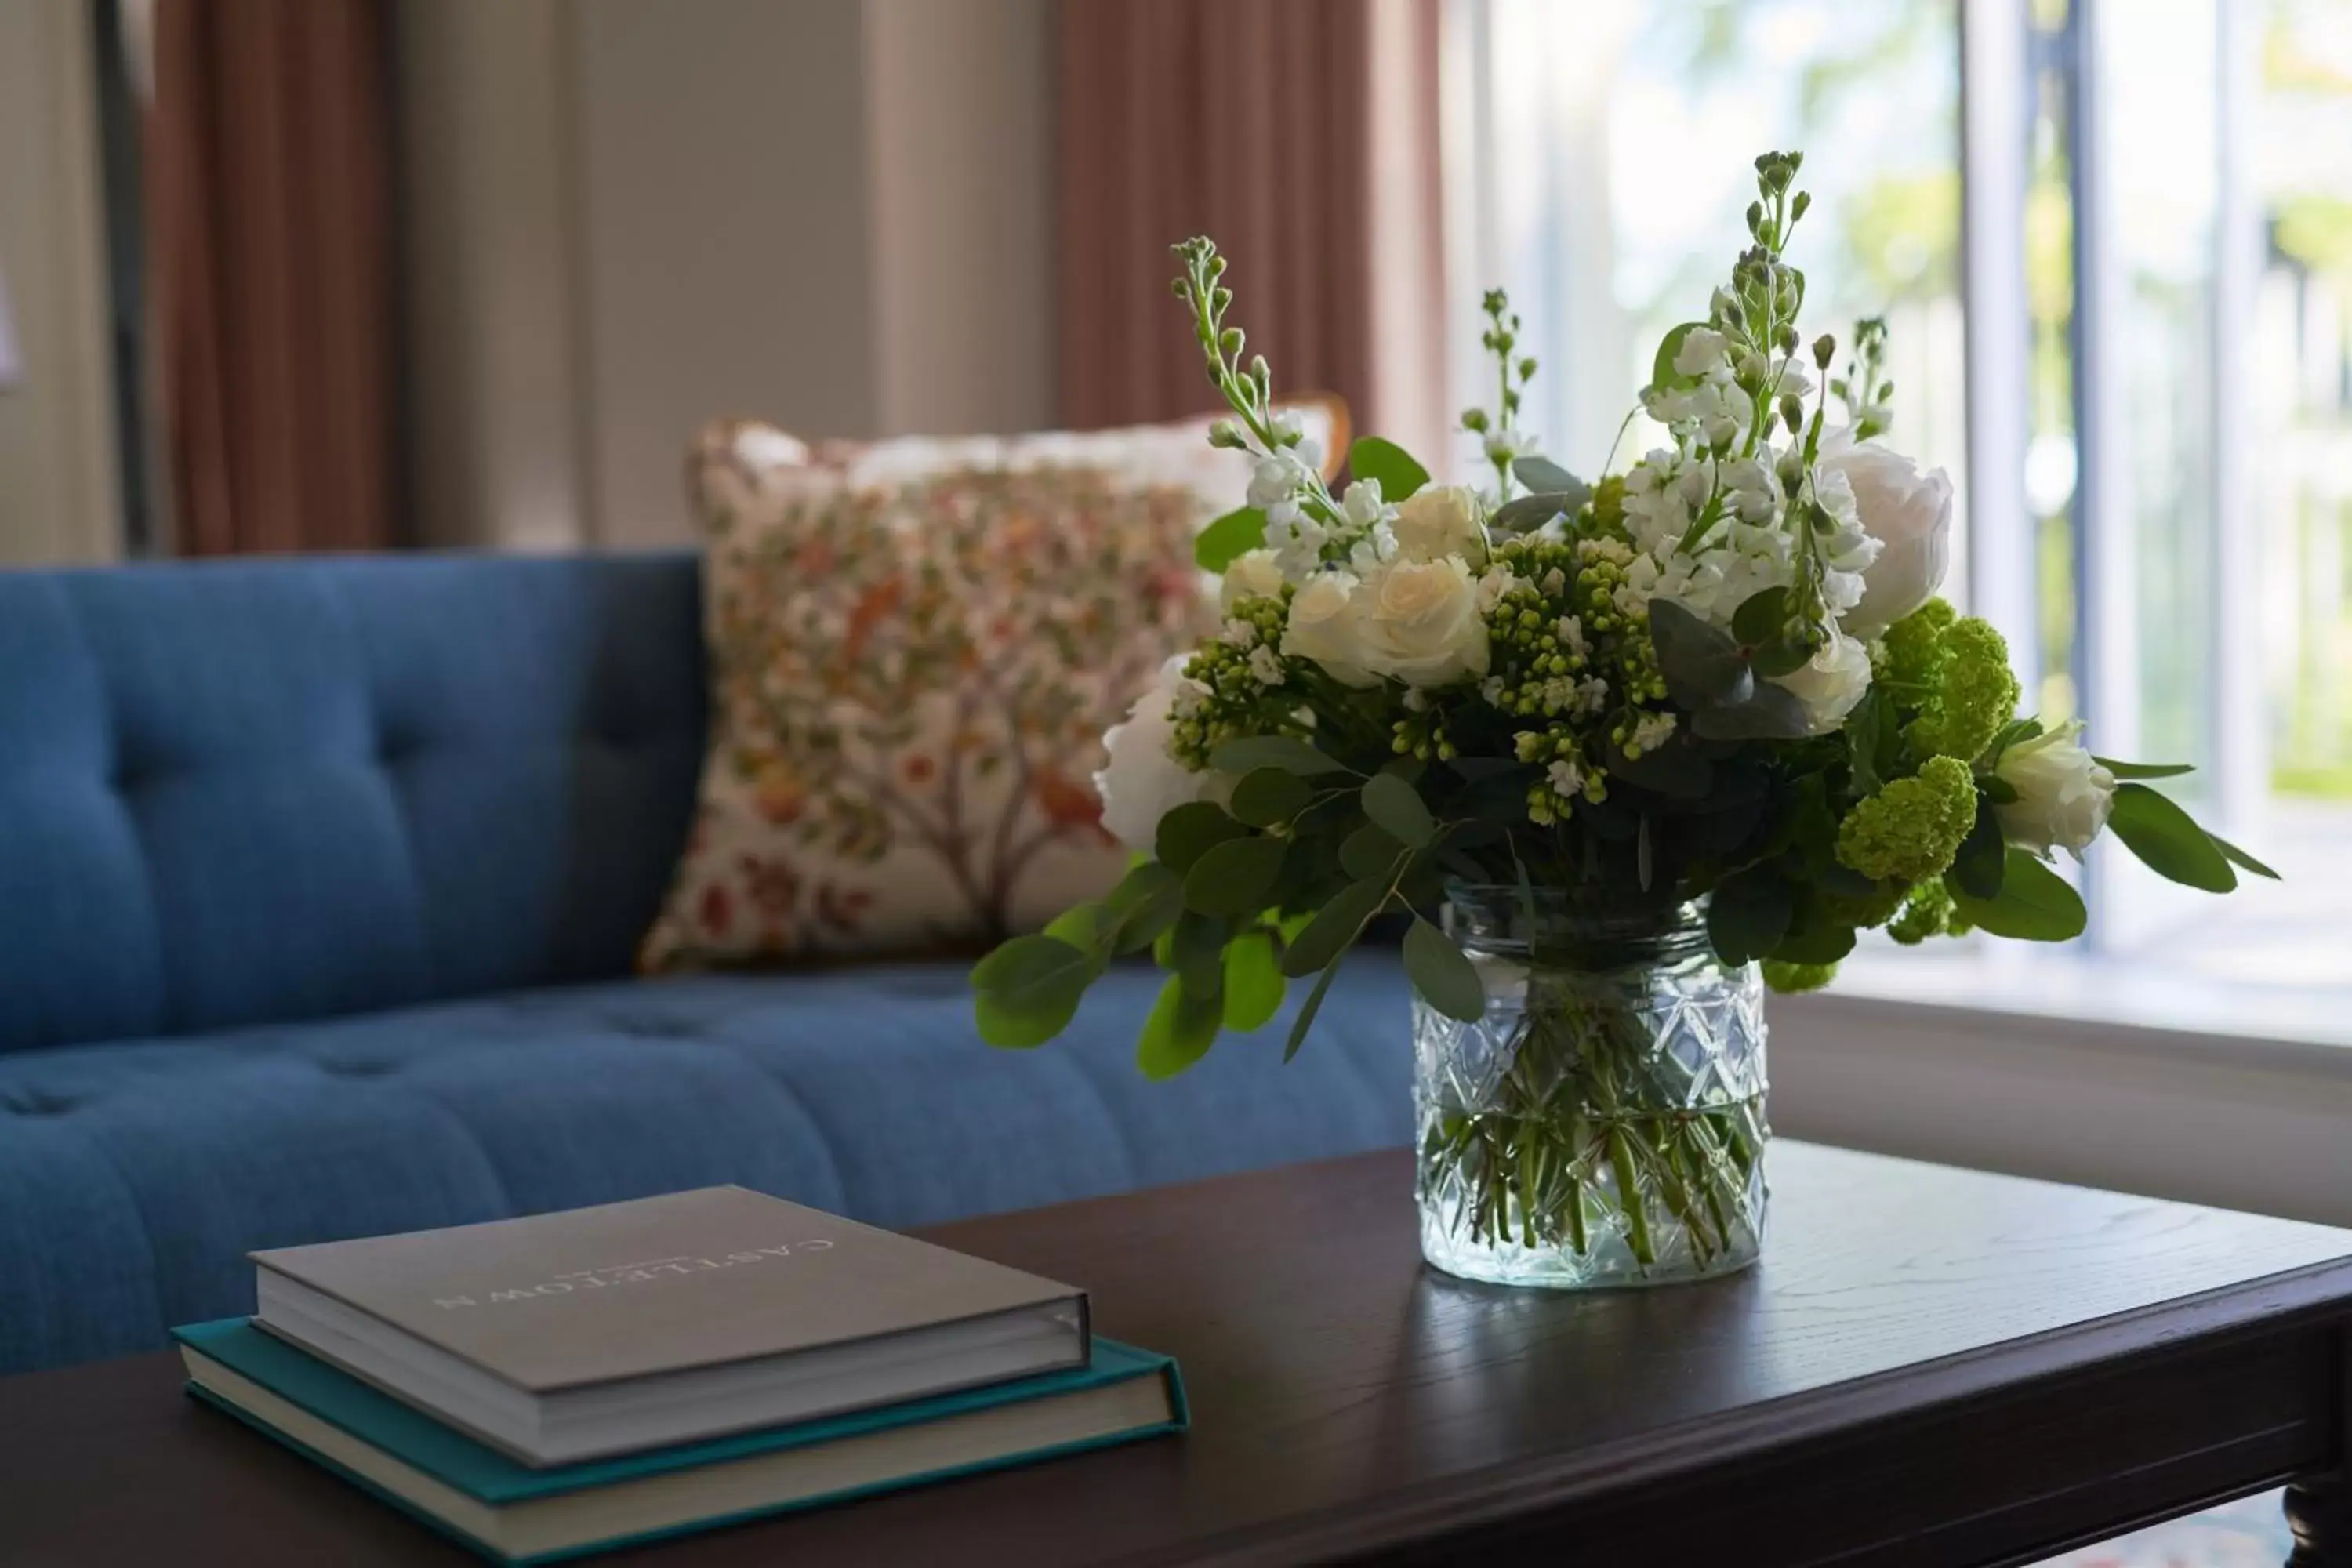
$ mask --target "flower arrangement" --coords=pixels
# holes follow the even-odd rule
[[[1739,1205],[1760,1202],[1761,1092],[1718,1100],[1657,1075],[1695,1002],[1660,1011],[1657,975],[1695,941],[1731,980],[1707,1029],[1762,1035],[1753,975],[1785,992],[1822,986],[1868,928],[1905,943],[1966,932],[2061,942],[2084,931],[2084,903],[2051,861],[2109,831],[2164,877],[2217,892],[2263,866],[2205,831],[2145,780],[2187,771],[2093,757],[2075,721],[2050,727],[2016,712],[2021,691],[2000,632],[1935,596],[1947,563],[1952,487],[1881,442],[1891,423],[1884,322],[1858,322],[1848,347],[1799,334],[1806,278],[1783,257],[1809,201],[1795,186],[1799,153],[1761,156],[1746,248],[1701,319],[1666,334],[1638,403],[1666,441],[1591,485],[1545,458],[1517,418],[1535,365],[1501,291],[1484,301],[1496,396],[1461,418],[1493,470],[1489,487],[1441,486],[1394,444],[1367,437],[1349,450],[1353,482],[1334,495],[1297,426],[1273,412],[1272,371],[1229,321],[1227,261],[1206,238],[1182,243],[1175,288],[1231,415],[1210,438],[1257,459],[1245,505],[1205,529],[1196,559],[1221,578],[1222,630],[1161,677],[1108,740],[1103,824],[1139,857],[1112,893],[995,951],[973,971],[980,1033],[996,1046],[1033,1047],[1056,1035],[1112,959],[1150,951],[1170,975],[1139,1039],[1141,1070],[1165,1077],[1197,1062],[1223,1032],[1265,1026],[1294,979],[1313,983],[1288,1031],[1295,1052],[1349,952],[1386,915],[1402,922],[1402,958],[1430,1027],[1488,1030],[1496,1061],[1472,1093],[1423,1097],[1423,1187],[1451,1194],[1453,1225],[1482,1244],[1587,1255],[1600,1226],[1639,1269],[1656,1265],[1666,1224],[1699,1268],[1739,1253]],[[1465,911],[1484,899],[1516,932],[1509,954]],[[1585,976],[1545,991],[1548,970]],[[1602,971],[1636,978],[1595,991]]]

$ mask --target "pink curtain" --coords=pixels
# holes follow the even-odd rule
[[[381,0],[161,0],[155,16],[156,94],[146,132],[145,165],[151,210],[150,278],[162,361],[161,402],[175,547],[184,554],[380,548],[396,542],[392,176],[385,16]]]
[[[1439,0],[1062,0],[1059,16],[1060,399],[1065,423],[1082,428],[1181,416],[1217,406],[1183,313],[1169,293],[1172,241],[1206,232],[1228,257],[1237,300],[1231,318],[1273,362],[1278,392],[1332,392],[1349,400],[1357,430],[1383,433],[1432,460],[1444,429],[1444,285],[1439,226],[1438,68]]]

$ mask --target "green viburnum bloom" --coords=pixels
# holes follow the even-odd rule
[[[1901,912],[1886,926],[1887,932],[1897,943],[1915,946],[1931,938],[1945,934],[1958,918],[1952,898],[1940,879],[1922,882],[1913,889]]]
[[[1761,963],[1762,975],[1768,986],[1774,992],[1784,994],[1797,994],[1819,990],[1830,984],[1838,969],[1836,963],[1801,963],[1766,959]]]
[[[1936,597],[1886,630],[1884,640],[1883,678],[1893,683],[1924,689],[1931,686],[1940,664],[1942,633],[1957,620],[1957,613],[1948,602]]]
[[[1934,756],[1915,777],[1895,780],[1856,805],[1840,827],[1836,850],[1839,862],[1868,877],[1914,883],[1939,874],[1950,866],[1976,816],[1976,787],[1969,764],[1950,756]]]
[[[1990,624],[1974,616],[1957,619],[1940,634],[1931,694],[1920,715],[1906,729],[1906,735],[1916,752],[1971,763],[2014,714],[2021,688],[2010,665],[2005,639]]]

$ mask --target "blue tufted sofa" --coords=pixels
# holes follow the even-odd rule
[[[1227,1042],[1183,1079],[1152,1086],[1133,1073],[1130,1044],[1155,987],[1150,971],[1115,973],[1061,1043],[1031,1054],[990,1051],[971,1033],[961,965],[907,963],[786,975],[635,980],[629,965],[688,826],[705,735],[697,563],[687,556],[528,559],[419,556],[0,574],[0,1372],[155,1348],[169,1324],[250,1310],[249,1248],[466,1222],[732,1181],[898,1226],[1403,1142],[1408,1134],[1405,984],[1388,960],[1370,955],[1330,999],[1309,1049],[1284,1067],[1280,1027]]]

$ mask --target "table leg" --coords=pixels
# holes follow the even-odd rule
[[[2300,1481],[2290,1486],[2284,1494],[2284,1506],[2295,1544],[2285,1568],[2352,1568],[2352,1489],[2342,1478],[2331,1476]]]

